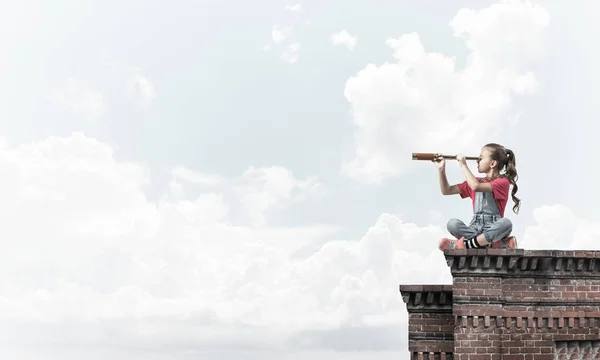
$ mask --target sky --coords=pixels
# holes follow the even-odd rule
[[[519,214],[506,210],[521,249],[596,249],[600,228],[595,150],[600,104],[595,89],[600,81],[600,55],[595,46],[600,4],[586,1],[405,1],[401,0],[280,2],[276,1],[37,1],[4,2],[0,9],[0,300],[0,354],[10,359],[199,359],[368,360],[408,359],[406,310],[398,290],[398,284],[451,284],[452,278],[437,244],[450,218],[471,219],[471,201],[440,194],[435,165],[410,160],[411,152],[448,152],[477,156],[483,144],[496,141],[515,151],[522,204]],[[451,184],[465,180],[456,163],[449,160],[447,170]]]

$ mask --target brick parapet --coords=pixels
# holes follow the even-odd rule
[[[445,256],[453,276],[453,313],[458,324],[466,321],[478,326],[480,317],[485,324],[493,322],[508,327],[513,325],[519,327],[523,319],[537,326],[560,327],[578,322],[584,326],[594,326],[600,319],[600,252],[562,251],[532,251],[509,249],[488,249],[484,250],[456,250],[448,251]]]
[[[503,277],[509,276],[513,278],[528,277],[552,279],[563,278],[574,278],[579,279],[583,278],[600,279],[600,251],[570,251],[548,250],[500,249],[461,249],[459,250],[447,250],[444,255],[453,277],[467,276],[471,277],[480,276],[484,277],[488,276]]]
[[[452,312],[453,285],[400,285],[399,290],[409,313],[418,312],[425,312],[429,313],[438,312]]]

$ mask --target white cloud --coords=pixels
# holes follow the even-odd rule
[[[136,67],[133,67],[128,71],[126,92],[130,99],[140,108],[144,109],[149,107],[156,98],[156,92],[153,84],[142,72],[142,70]]]
[[[214,174],[207,174],[196,171],[183,166],[176,166],[170,171],[172,177],[168,185],[170,190],[170,195],[178,199],[185,197],[185,185],[197,185],[213,187],[226,183],[226,179],[224,177]]]
[[[285,50],[282,52],[281,57],[284,61],[290,64],[293,64],[297,62],[299,58],[300,54],[299,55],[300,49],[300,44],[296,43],[287,46]]]
[[[63,108],[85,118],[97,118],[103,116],[106,111],[102,93],[94,90],[80,82],[79,80],[72,78],[68,78],[65,82],[55,93],[50,96],[50,98]]]
[[[225,181],[223,177],[219,175],[202,173],[188,168],[183,166],[177,166],[172,169],[171,173],[174,179],[179,179],[196,184],[217,185]]]
[[[598,238],[600,238],[600,222],[579,218],[568,208],[559,204],[542,206],[534,210],[533,214],[536,224],[527,228],[523,237],[522,246],[528,249],[536,249],[545,250],[549,249],[568,250],[597,250],[598,246]]]
[[[418,34],[413,33],[390,39],[385,42],[393,51],[395,61],[378,66],[370,64],[346,82],[345,95],[352,106],[356,146],[354,158],[343,165],[343,170],[350,176],[361,181],[377,183],[406,171],[410,165],[409,152],[450,152],[479,151],[473,144],[500,123],[510,121],[503,112],[511,106],[512,96],[534,93],[537,86],[534,74],[526,69],[529,59],[539,53],[542,35],[549,22],[549,16],[543,8],[520,1],[505,1],[481,10],[461,9],[450,23],[455,36],[465,39],[469,54],[465,69],[458,69],[454,58],[438,53],[425,51]]]
[[[285,40],[290,34],[293,28],[293,27],[289,26],[285,26],[285,27],[278,24],[277,25],[273,25],[272,30],[271,36],[273,44],[278,44]]]
[[[318,225],[301,228],[253,227],[237,223],[234,213],[241,203],[246,214],[263,214],[274,205],[279,210],[319,191],[317,179],[298,180],[285,168],[251,168],[238,178],[227,179],[233,188],[176,199],[166,196],[157,203],[150,202],[142,190],[151,183],[144,165],[116,161],[109,146],[79,134],[66,138],[49,138],[39,143],[3,148],[0,152],[0,178],[3,251],[0,255],[0,318],[5,327],[7,343],[17,338],[25,346],[41,341],[43,346],[106,346],[127,349],[203,349],[227,342],[242,349],[258,346],[270,349],[340,347],[334,340],[337,332],[373,328],[374,334],[390,325],[404,327],[405,312],[397,291],[398,283],[448,282],[450,278],[441,254],[435,248],[436,240],[444,231],[437,227],[420,228],[385,213],[361,240],[326,242],[316,253],[299,260],[290,256],[299,248],[334,235],[337,227]],[[173,173],[197,182],[206,179],[179,169]],[[395,337],[381,347],[398,347]],[[352,343],[354,347],[368,346],[365,340]]]
[[[265,212],[274,207],[277,209],[305,200],[307,196],[321,192],[323,186],[317,182],[317,178],[310,178],[303,181],[295,179],[290,170],[282,167],[275,167],[263,168],[257,169],[251,166],[242,176],[245,184],[237,189],[238,195],[247,214],[251,217],[253,226],[262,227],[267,225]]]
[[[302,4],[297,3],[299,4],[287,5],[283,8],[287,11],[292,12],[302,12],[304,9],[302,5]]]
[[[522,95],[528,95],[537,92],[538,82],[535,76],[531,71],[527,73],[519,76],[516,76],[513,80],[513,86],[512,90],[517,94]]]
[[[348,49],[353,50],[356,44],[356,38],[355,36],[351,36],[346,30],[343,30],[338,33],[334,34],[331,36],[331,40],[333,45],[343,45],[347,47]]]
[[[294,42],[290,36],[296,31],[297,21],[293,21],[285,26],[279,24],[273,25],[271,32],[271,44],[263,45],[263,50],[268,52],[278,46],[285,47],[280,54],[280,59],[290,64],[293,64],[297,62],[299,58],[300,44]],[[294,4],[284,6],[285,11],[295,13],[300,13],[304,11],[302,4]],[[285,42],[292,42],[286,45]],[[307,19],[304,23],[308,23]]]

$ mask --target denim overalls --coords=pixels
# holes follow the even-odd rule
[[[482,232],[489,243],[486,247],[491,247],[492,243],[497,241],[504,240],[509,236],[512,231],[512,223],[509,219],[501,217],[498,207],[492,192],[475,192],[475,199],[473,207],[474,215],[468,227],[463,221],[454,218],[449,220],[447,224],[447,230],[458,239],[462,237],[466,240],[478,236]]]

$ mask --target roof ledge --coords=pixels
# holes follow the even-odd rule
[[[453,250],[446,250],[444,254],[448,265],[454,277],[469,276],[535,277],[556,278],[577,278],[600,279],[600,251],[572,250],[535,250],[513,249],[457,249]]]
[[[407,307],[408,312],[452,312],[452,297],[453,285],[400,285],[399,289],[403,300]]]

